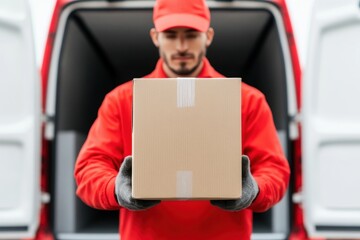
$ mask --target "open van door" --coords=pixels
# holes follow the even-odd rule
[[[315,0],[311,25],[308,59],[303,80],[303,109],[302,113],[303,123],[303,203],[305,222],[308,234],[312,237],[339,238],[360,238],[360,193],[359,189],[360,177],[359,171],[360,167],[360,77],[359,73],[360,65],[360,12],[358,0]]]
[[[39,223],[40,201],[40,148],[41,138],[40,81],[35,62],[35,57],[30,15],[29,8],[27,0],[12,0],[10,1],[0,1],[0,239],[22,238],[34,236]]]

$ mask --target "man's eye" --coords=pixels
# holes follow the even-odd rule
[[[169,39],[175,39],[176,37],[176,35],[174,34],[166,34],[165,37]]]
[[[198,35],[196,34],[188,34],[187,33],[186,38],[190,39],[194,39],[198,37]]]

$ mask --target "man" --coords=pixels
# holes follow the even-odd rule
[[[75,168],[75,177],[78,185],[77,194],[86,204],[99,209],[120,209],[120,227],[121,239],[250,239],[252,228],[252,211],[266,211],[279,201],[285,193],[289,178],[289,167],[281,149],[270,110],[263,95],[256,89],[242,83],[242,151],[249,157],[243,156],[243,190],[241,199],[233,200],[201,201],[156,201],[136,200],[131,197],[131,156],[131,144],[132,82],[130,81],[116,88],[106,96],[79,156]],[[153,15],[155,28],[150,30],[150,35],[154,45],[159,48],[160,58],[154,71],[145,77],[150,78],[187,77],[214,78],[223,76],[214,70],[205,56],[214,36],[214,31],[210,26],[210,12],[204,0],[181,1],[169,0],[158,0],[155,5]]]

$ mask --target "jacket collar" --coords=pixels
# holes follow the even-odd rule
[[[197,77],[200,78],[223,78],[224,76],[216,71],[211,65],[207,58],[204,58],[203,61],[203,67],[202,69]],[[168,78],[163,68],[163,60],[160,58],[157,63],[155,68],[153,72],[146,76],[145,78]]]

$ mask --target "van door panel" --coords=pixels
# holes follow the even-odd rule
[[[304,150],[303,154],[304,210],[307,230],[311,236],[316,236],[333,238],[360,237],[360,192],[357,185],[360,181],[360,176],[358,172],[360,165],[360,109],[357,105],[360,101],[360,82],[358,70],[360,69],[360,19],[359,2],[354,0],[331,1],[319,0],[314,2],[308,59],[305,71],[303,86],[303,144]]]
[[[38,223],[40,203],[40,122],[41,117],[40,106],[40,81],[35,65],[35,58],[28,2],[24,0],[13,0],[11,1],[0,1],[0,127],[0,239],[7,239],[29,237],[34,236]]]

